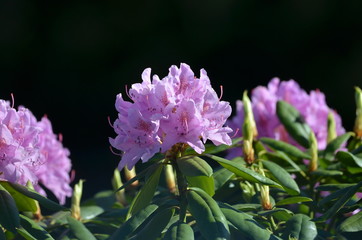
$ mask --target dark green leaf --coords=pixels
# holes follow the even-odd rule
[[[340,224],[338,228],[339,232],[357,232],[362,231],[362,212],[358,212],[358,213],[348,218]]]
[[[152,217],[145,226],[144,225],[141,231],[140,231],[135,235],[130,238],[130,240],[156,239],[161,233],[162,231],[167,225],[171,219],[174,213],[174,208],[168,208],[157,211],[150,217]]]
[[[321,207],[326,204],[330,203],[331,202],[339,199],[349,191],[349,190],[355,185],[344,188],[338,190],[333,192],[326,196],[318,202],[318,206]]]
[[[194,177],[197,176],[206,176],[210,177],[212,175],[213,171],[209,164],[206,161],[199,157],[195,156],[186,156],[177,159],[177,164],[181,172],[186,176]]]
[[[299,158],[305,159],[309,159],[312,157],[306,153],[305,153],[296,147],[288,143],[276,140],[272,138],[268,138],[264,137],[259,139],[261,140],[260,141],[272,148],[276,150],[278,150],[292,156]]]
[[[50,210],[57,211],[61,211],[68,210],[68,209],[44,197],[38,193],[22,185],[14,183],[8,182],[9,185],[14,189],[20,193],[30,198],[38,201],[40,205]]]
[[[91,219],[103,213],[104,211],[104,209],[98,206],[94,205],[90,206],[81,206],[81,219],[87,220],[85,219]]]
[[[27,240],[38,240],[33,236],[25,229],[21,227],[17,229],[17,231],[21,236]]]
[[[317,234],[317,229],[315,223],[311,221],[309,217],[305,215],[301,214],[297,214],[292,217],[286,222],[286,227],[283,233],[282,238],[286,240],[290,239],[291,237],[300,240],[312,240],[316,238]]]
[[[238,204],[232,205],[232,207],[238,210],[243,211],[255,211],[261,208],[261,204],[255,204],[249,203],[251,204],[247,203],[249,204]]]
[[[326,176],[338,176],[343,175],[343,172],[336,170],[319,169],[316,170],[310,173],[313,175],[318,176],[328,177]]]
[[[130,207],[127,215],[127,219],[128,219],[136,213],[148,205],[149,205],[153,197],[159,182],[160,175],[162,171],[163,167],[163,165],[158,165],[158,166],[150,176],[149,176],[144,185],[133,200]]]
[[[352,132],[348,132],[346,133],[341,135],[336,138],[329,143],[328,144],[323,152],[323,157],[328,160],[333,160],[334,158],[334,154],[337,150],[341,148],[341,147],[350,137],[354,135],[354,133]]]
[[[37,205],[35,200],[24,195],[17,191],[7,182],[3,181],[4,182],[0,182],[1,185],[11,194],[14,199],[16,203],[16,205],[19,211],[28,211],[33,212],[33,213],[37,211]]]
[[[279,188],[283,189],[284,188],[274,181],[266,177],[251,170],[229,160],[216,156],[211,155],[207,155],[207,156],[216,161],[225,168],[232,172],[236,175],[241,177],[248,181],[252,182]]]
[[[0,240],[6,240],[6,238],[5,234],[1,228],[1,225],[0,228]]]
[[[192,188],[187,193],[188,206],[191,213],[194,218],[195,218],[197,226],[199,227],[201,233],[206,240],[213,239],[230,239],[230,235],[228,226],[227,221],[225,217],[221,211],[218,205],[207,193],[200,189]]]
[[[329,208],[327,212],[320,217],[315,220],[322,221],[328,219],[333,216],[349,201],[362,185],[362,181],[352,187],[349,187],[347,192],[340,198],[339,198],[331,208]]]
[[[310,127],[308,126],[299,112],[293,106],[288,103],[284,101],[278,101],[277,104],[277,110],[276,108],[277,115],[281,123],[282,123],[289,134],[292,137],[302,146],[306,148],[309,148],[311,144],[309,139],[311,131]]]
[[[157,205],[151,204],[146,207],[135,214],[123,224],[122,224],[120,228],[116,230],[112,236],[111,236],[110,240],[123,240],[128,239],[131,234],[148,218],[151,214],[155,212],[158,207]]]
[[[355,166],[362,167],[362,158],[360,158],[356,156],[351,153],[342,151],[338,151],[336,155],[336,158],[343,163],[348,166],[355,167]]]
[[[10,194],[3,188],[0,185],[0,225],[6,229],[14,233],[16,233],[16,228],[20,226],[20,222],[19,213],[14,200]]]
[[[20,215],[21,226],[30,234],[38,240],[50,240],[54,239],[51,235],[35,222],[32,220],[26,217],[27,216]]]
[[[68,220],[69,227],[73,234],[80,240],[97,240],[89,230],[85,227],[83,223],[71,217],[67,217],[67,222]]]
[[[211,196],[212,196],[215,194],[214,183],[214,179],[211,175],[210,177],[206,176],[198,176],[194,177],[186,177],[188,183],[190,187],[196,187],[202,189]]]
[[[276,205],[277,206],[293,204],[302,202],[306,202],[313,201],[313,199],[307,197],[297,196],[296,197],[292,197],[283,199],[277,202]]]
[[[192,228],[188,224],[181,222],[178,221],[171,225],[167,232],[166,233],[163,239],[166,240],[193,240],[194,238],[194,233]]]
[[[263,164],[270,172],[275,178],[279,184],[283,186],[287,193],[291,195],[298,195],[300,192],[298,185],[286,170],[275,163],[274,163],[270,161],[262,161]]]
[[[251,216],[245,213],[239,211],[230,207],[222,205],[221,210],[226,218],[239,232],[242,238],[242,239],[249,240],[266,240],[277,239],[272,236],[270,232],[257,223]]]
[[[242,140],[244,138],[240,137],[232,140],[232,145],[230,146],[224,144],[217,146],[216,146],[213,144],[208,144],[204,147],[206,148],[204,152],[204,154],[216,154],[220,152],[222,152],[226,150],[234,147],[239,144]]]
[[[224,185],[224,184],[235,174],[225,168],[222,168],[214,172],[213,176],[214,180],[214,187],[216,191]]]
[[[356,184],[322,184],[324,185],[320,185],[317,187],[315,188],[319,191],[334,191],[348,187],[354,186]]]

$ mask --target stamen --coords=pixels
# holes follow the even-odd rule
[[[75,170],[73,170],[75,169],[71,170],[70,177],[70,182],[74,182],[73,181],[75,178]]]
[[[131,96],[130,97],[129,92],[128,85],[125,85],[125,87],[126,95],[132,100],[133,100]]]
[[[110,150],[113,154],[119,156],[123,156],[121,155],[123,154],[119,153],[114,152],[112,146],[109,146]]]
[[[234,138],[237,134],[239,132],[239,128],[236,129],[234,135],[230,138]]]
[[[61,143],[63,140],[63,136],[60,132],[58,135],[58,138]]]
[[[10,107],[14,108],[15,102],[14,98],[14,94],[13,93],[9,94],[11,95],[12,101],[12,106]]]
[[[223,95],[223,87],[224,86],[220,85],[220,92],[221,90],[219,100],[220,101]]]
[[[114,128],[113,124],[111,123],[110,116],[107,117],[109,125],[113,128]]]

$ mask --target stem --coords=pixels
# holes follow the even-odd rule
[[[174,163],[173,166],[176,172],[177,185],[178,193],[180,200],[180,211],[179,215],[180,215],[179,219],[181,222],[185,222],[186,220],[187,201],[186,194],[187,186],[187,182],[184,176],[179,169],[176,163]]]

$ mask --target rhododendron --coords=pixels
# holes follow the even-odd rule
[[[202,153],[205,149],[204,144],[209,138],[215,145],[224,144],[231,145],[231,140],[228,134],[233,131],[229,128],[223,126],[227,119],[231,113],[231,108],[228,102],[220,101],[215,91],[212,87],[209,79],[205,70],[200,70],[200,78],[196,78],[190,67],[186,64],[181,64],[180,68],[173,66],[169,69],[169,74],[165,78],[161,79],[156,75],[151,78],[151,69],[146,69],[142,74],[142,83],[133,84],[129,92],[129,96],[133,102],[123,100],[122,94],[117,95],[115,106],[118,112],[118,116],[113,125],[114,129],[117,134],[116,138],[110,138],[110,142],[113,147],[124,152],[119,165],[120,170],[126,165],[130,170],[140,158],[145,163],[157,152],[165,152],[178,143],[186,143],[198,153]]]
[[[49,120],[45,118],[38,122],[32,112],[26,108],[20,106],[17,110],[10,106],[9,102],[0,99],[0,179],[24,185],[29,181],[33,184],[34,188],[39,192],[46,195],[42,185],[52,191],[62,204],[65,202],[65,197],[71,195],[70,180],[69,174],[71,166],[69,157],[69,153],[57,139],[52,130]]]
[[[252,107],[257,128],[260,137],[269,137],[287,142],[300,147],[288,134],[284,127],[280,122],[276,113],[276,105],[277,101],[282,100],[287,102],[295,107],[301,114],[304,118],[305,122],[309,125],[315,134],[318,144],[318,149],[325,149],[327,142],[327,137],[328,133],[327,126],[328,113],[332,111],[335,119],[337,135],[343,134],[345,131],[341,123],[341,119],[339,115],[328,107],[326,103],[324,94],[318,90],[312,91],[309,94],[305,91],[293,80],[285,81],[281,81],[277,78],[273,78],[269,83],[267,87],[261,86],[258,87],[253,90],[251,98],[252,102]],[[243,120],[244,118],[243,104],[239,99],[236,103],[236,115],[228,122],[229,126],[235,130],[238,129],[242,129]],[[236,156],[240,156],[242,153],[241,149],[235,148],[229,151],[228,159]],[[240,130],[236,135],[241,137],[242,133]]]

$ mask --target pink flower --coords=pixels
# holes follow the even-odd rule
[[[231,108],[228,102],[220,101],[211,85],[205,69],[200,71],[200,78],[196,78],[193,72],[187,64],[181,64],[180,68],[173,66],[169,69],[169,74],[165,78],[161,79],[156,75],[151,78],[151,71],[148,67],[142,74],[143,83],[133,84],[129,92],[129,96],[133,102],[124,101],[121,94],[117,95],[116,108],[119,113],[117,118],[113,126],[117,134],[116,138],[109,139],[112,146],[117,149],[123,151],[123,155],[119,165],[120,170],[126,165],[130,170],[140,158],[145,163],[157,152],[165,152],[178,143],[185,143],[192,147],[196,152],[201,153],[205,150],[204,144],[209,138],[215,145],[224,144],[231,144],[231,140],[228,134],[232,131],[229,127],[222,127],[231,113]]]
[[[57,139],[52,130],[49,120],[45,117],[38,123],[35,117],[28,109],[21,107],[16,110],[10,106],[9,102],[0,99],[0,179],[25,185],[29,181],[33,184],[34,188],[43,195],[47,195],[42,187],[44,186],[53,192],[63,205],[66,196],[71,196],[70,180],[69,175],[71,165],[68,152]]]
[[[288,134],[276,115],[276,104],[278,100],[283,100],[294,106],[301,114],[307,123],[315,133],[318,143],[319,149],[325,149],[327,142],[327,120],[329,111],[333,111],[336,124],[336,129],[337,135],[342,135],[345,131],[341,123],[341,119],[339,115],[328,107],[326,103],[324,94],[318,90],[312,91],[309,94],[302,89],[300,87],[294,80],[284,81],[280,82],[279,78],[273,78],[269,83],[267,87],[259,86],[252,91],[252,106],[255,120],[259,135],[259,137],[269,137],[290,143],[299,147],[299,146]],[[234,130],[238,128],[242,130],[244,115],[242,102],[238,100],[236,104],[236,115],[228,123]],[[229,158],[240,156],[242,152],[241,149],[232,149],[229,153]],[[239,129],[238,136],[243,135]]]

